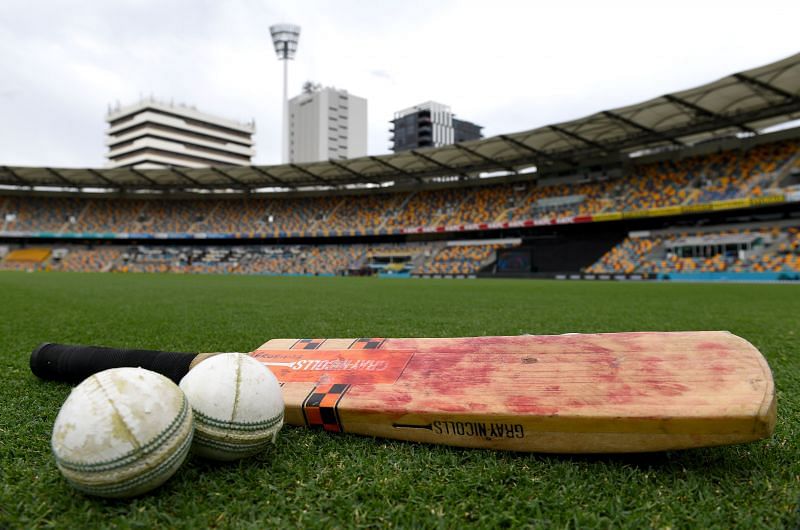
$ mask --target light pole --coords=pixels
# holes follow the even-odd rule
[[[294,59],[297,49],[300,31],[300,27],[296,25],[286,24],[277,24],[270,27],[270,31],[278,59],[283,61],[284,65],[283,88],[283,123],[282,146],[282,163],[289,163],[289,131],[288,108],[288,95],[287,91],[288,79],[288,60]]]

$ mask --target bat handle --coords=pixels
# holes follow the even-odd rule
[[[151,370],[170,378],[177,384],[190,369],[192,360],[196,357],[197,353],[165,352],[149,350],[119,349],[93,346],[67,345],[52,343],[43,343],[36,347],[31,354],[30,365],[32,373],[41,379],[77,383],[91,375],[107,369],[118,367],[139,367]]]

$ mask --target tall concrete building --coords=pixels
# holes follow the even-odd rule
[[[393,143],[391,148],[395,152],[420,148],[435,147],[482,138],[481,126],[455,118],[449,106],[430,101],[403,110],[395,113],[390,131],[393,135],[389,138]]]
[[[367,156],[367,100],[350,94],[345,90],[339,90],[329,87],[323,88],[318,85],[306,83],[303,93],[289,100],[289,162],[294,163],[313,162],[327,160],[337,160]]]
[[[107,154],[107,167],[163,168],[168,166],[181,167],[199,167],[219,165],[250,165],[255,152],[253,137],[255,126],[253,122],[245,124],[207,114],[185,105],[177,105],[148,99],[129,106],[110,108],[106,118],[108,125],[106,144],[109,150]]]

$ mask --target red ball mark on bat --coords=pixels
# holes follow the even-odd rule
[[[348,392],[350,396],[368,396],[375,392],[375,385],[371,383],[365,383],[359,382],[351,386]]]
[[[664,372],[662,365],[664,359],[654,356],[646,356],[641,358],[641,364],[640,371],[650,374],[659,374]]]
[[[551,406],[541,405],[539,399],[531,396],[515,396],[506,400],[504,404],[507,408],[516,413],[536,415],[555,415],[560,411],[559,407]]]
[[[649,349],[641,345],[640,342],[645,334],[641,333],[615,333],[617,334],[607,335],[605,340],[611,340],[616,344],[612,349],[613,351],[620,352],[632,352],[636,353],[646,351]],[[653,334],[650,333],[645,335],[650,338]]]
[[[724,375],[729,374],[735,371],[733,367],[724,365],[722,364],[716,363],[709,366],[712,372],[717,375]]]
[[[716,354],[718,357],[725,358],[730,356],[730,351],[727,345],[722,343],[714,342],[702,342],[697,345],[698,349],[707,352]]]
[[[615,385],[609,388],[606,399],[606,403],[617,404],[627,404],[635,402],[640,397],[646,395],[643,391],[638,390],[627,384],[622,384],[620,385]]]
[[[571,399],[567,400],[566,405],[571,408],[580,408],[588,406],[593,406],[598,404],[594,398],[586,398],[582,399]]]
[[[647,386],[650,389],[661,395],[668,396],[676,396],[685,393],[688,389],[685,385],[675,382],[651,380],[645,380],[644,382]]]
[[[464,354],[448,352],[444,353],[438,351],[434,353],[421,353],[415,354],[404,371],[404,379],[411,383],[416,380],[432,393],[448,396],[461,396],[474,394],[476,388],[488,386],[492,381],[492,376],[496,370],[496,365],[489,360],[477,362],[474,356],[465,356]]]
[[[447,412],[451,413],[456,412],[470,412],[472,409],[468,403],[460,403],[446,402],[442,400],[427,400],[419,403],[419,412],[423,413],[440,412]],[[412,409],[408,412],[414,412]]]
[[[621,364],[619,359],[617,356],[609,354],[598,355],[590,361],[595,364],[594,365],[592,374],[588,377],[592,380],[605,383],[616,383],[619,379],[620,366]]]
[[[411,395],[407,393],[402,393],[396,392],[383,396],[381,399],[382,402],[386,404],[388,408],[401,408],[411,402],[413,399]]]

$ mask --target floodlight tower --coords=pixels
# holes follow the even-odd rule
[[[270,31],[278,59],[284,62],[283,91],[283,124],[282,153],[283,163],[289,163],[289,131],[288,108],[288,60],[294,59],[297,49],[300,31],[300,27],[296,25],[286,24],[277,24],[270,27]]]

